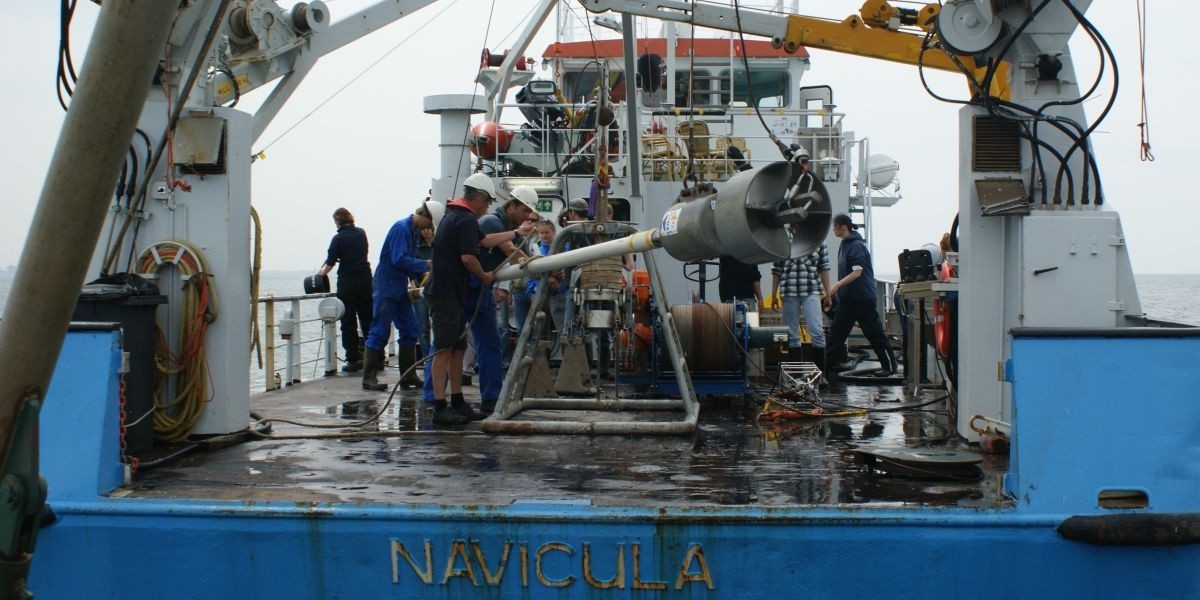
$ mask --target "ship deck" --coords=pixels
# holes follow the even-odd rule
[[[231,445],[214,444],[153,469],[143,470],[122,494],[135,498],[495,506],[544,501],[634,507],[742,506],[763,508],[849,506],[996,508],[1010,505],[1000,491],[1000,476],[1007,468],[1007,457],[982,455],[978,478],[950,479],[911,471],[901,477],[861,465],[860,450],[958,450],[940,389],[909,396],[901,386],[835,384],[823,397],[830,411],[864,409],[865,413],[769,423],[756,419],[766,393],[705,398],[697,429],[690,435],[661,436],[485,434],[478,423],[440,430],[431,425],[431,411],[416,392],[398,392],[384,409],[390,393],[362,391],[358,375],[336,375],[253,396],[250,409],[261,417],[324,425],[323,429],[273,422],[268,437]],[[556,411],[540,410],[517,418],[551,418]],[[398,372],[387,368],[380,380],[395,382]],[[468,400],[478,402],[478,388],[467,387]],[[377,421],[358,424],[382,409]]]

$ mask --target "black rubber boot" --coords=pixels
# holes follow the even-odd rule
[[[832,349],[827,347],[824,356],[824,368],[822,369],[826,380],[830,380],[838,376],[837,365],[835,362],[837,359],[837,353]]]
[[[382,352],[371,348],[365,348],[364,352],[362,389],[370,391],[386,391],[388,388],[387,384],[381,383],[377,380],[377,375],[383,364],[383,357]]]
[[[417,363],[415,346],[406,346],[400,348],[399,359],[399,367],[403,376],[400,382],[401,389],[408,390],[423,388],[423,383],[417,373],[417,369],[413,366]]]
[[[456,406],[452,406],[451,410],[456,412],[464,418],[467,422],[484,420],[488,415],[473,409],[469,404],[464,402],[464,403]]]
[[[824,391],[828,389],[829,385],[825,376],[826,365],[825,350],[824,348],[812,347],[812,361],[817,368],[821,371],[821,376],[818,382],[818,390]]]
[[[885,346],[883,347],[875,347],[874,349],[876,356],[880,363],[880,368],[875,374],[876,377],[892,377],[896,375],[898,367],[895,357],[890,347]]]
[[[448,406],[445,400],[435,401],[435,409],[432,418],[432,423],[440,425],[460,425],[469,422],[469,419],[454,408]]]
[[[348,359],[341,369],[342,373],[355,373],[361,371],[363,366],[363,363],[361,359],[356,359],[352,360]]]

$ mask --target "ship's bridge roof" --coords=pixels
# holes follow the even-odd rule
[[[781,48],[773,48],[770,42],[763,40],[734,41],[731,45],[730,39],[710,38],[696,39],[678,38],[676,46],[676,57],[688,57],[693,55],[697,58],[715,57],[729,57],[732,49],[733,55],[754,58],[781,58],[794,57],[804,59],[810,57],[805,47],[801,47],[794,53],[789,54]],[[623,56],[623,41],[619,39],[606,39],[593,41],[559,42],[550,44],[543,53],[543,57],[548,59],[591,58],[595,57],[610,58]],[[637,55],[649,54],[666,55],[667,40],[663,38],[638,38],[635,44]]]

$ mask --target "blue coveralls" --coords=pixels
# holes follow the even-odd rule
[[[467,320],[479,375],[480,397],[485,400],[498,400],[503,378],[501,341],[496,322],[495,302],[491,286],[483,287],[475,276],[469,276],[464,312]],[[425,402],[432,404],[435,400],[432,384],[432,361],[426,361],[425,366],[425,375],[422,395]],[[476,311],[476,302],[482,303]]]
[[[374,318],[365,345],[373,350],[382,351],[387,344],[390,332],[390,325],[394,324],[398,333],[398,342],[402,345],[415,345],[419,335],[419,331],[413,306],[407,295],[410,278],[419,276],[428,270],[427,261],[417,258],[418,233],[413,227],[413,217],[411,215],[396,222],[389,231],[383,245],[379,262],[375,272],[373,291],[373,306]]]

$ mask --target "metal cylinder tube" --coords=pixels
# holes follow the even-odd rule
[[[717,193],[674,206],[664,214],[660,228],[662,247],[675,258],[684,261],[700,260],[728,255],[748,264],[758,264],[800,256],[812,251],[827,236],[830,219],[828,199],[819,181],[814,180],[814,192],[803,218],[793,214],[790,234],[780,212],[792,208],[787,201],[788,184],[792,174],[792,166],[786,162],[777,162],[766,166],[738,173],[727,181]]]
[[[569,251],[533,258],[519,265],[507,265],[494,272],[496,281],[512,280],[525,275],[536,275],[568,267],[572,267],[598,259],[620,256],[625,254],[645,252],[660,247],[658,240],[659,234],[658,230],[650,230]]]

